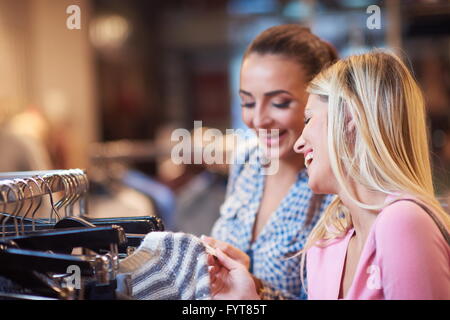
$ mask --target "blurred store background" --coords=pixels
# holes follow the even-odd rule
[[[0,171],[11,171],[86,168],[91,182],[90,211],[97,216],[114,216],[155,214],[162,217],[168,229],[207,235],[218,216],[226,185],[226,171],[208,169],[200,165],[176,165],[170,161],[171,133],[176,128],[193,129],[194,120],[201,120],[204,126],[222,129],[242,127],[238,94],[239,71],[243,50],[258,33],[271,26],[286,23],[299,23],[310,27],[312,31],[333,44],[343,56],[377,47],[387,47],[407,56],[410,64],[425,93],[429,116],[437,190],[444,204],[450,196],[450,2],[446,0],[340,0],[126,0],[0,0],[0,146],[1,150]],[[381,29],[369,29],[365,23],[370,14],[365,11],[371,4],[381,7]],[[70,14],[65,11],[71,4],[80,7],[81,29],[68,30],[66,23]]]

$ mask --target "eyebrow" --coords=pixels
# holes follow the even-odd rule
[[[248,96],[253,97],[253,95],[249,92],[245,91],[241,89],[240,88],[239,93],[241,93]]]
[[[263,94],[266,96],[268,96],[270,97],[275,95],[282,94],[282,93],[292,95],[289,91],[283,90],[273,90],[275,91],[271,91]],[[251,93],[241,89],[240,88],[239,93],[249,96],[253,96]]]

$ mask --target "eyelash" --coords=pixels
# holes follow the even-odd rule
[[[250,108],[255,106],[255,105],[254,101],[253,103],[245,103],[247,104],[242,103],[241,106],[243,107]]]
[[[305,118],[304,123],[305,125],[308,124],[311,118]]]
[[[278,104],[272,103],[272,106],[276,107],[281,109],[288,108],[291,102],[292,101],[287,101],[289,102],[286,102]],[[254,101],[253,103],[245,103],[247,104],[242,103],[241,105],[242,107],[251,108],[255,106],[255,105]]]
[[[284,108],[288,108],[291,102],[292,101],[286,101],[286,102],[278,104],[273,103],[272,105],[275,107],[283,109]]]

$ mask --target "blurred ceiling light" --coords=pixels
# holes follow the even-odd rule
[[[129,22],[124,17],[117,15],[108,15],[106,16],[101,16],[93,20],[90,26],[90,38],[93,45],[97,48],[117,48],[123,45],[126,40],[131,32],[131,28]]]

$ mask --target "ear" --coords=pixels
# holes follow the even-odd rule
[[[352,118],[347,124],[347,131],[350,132],[354,132],[356,126],[354,121]]]

